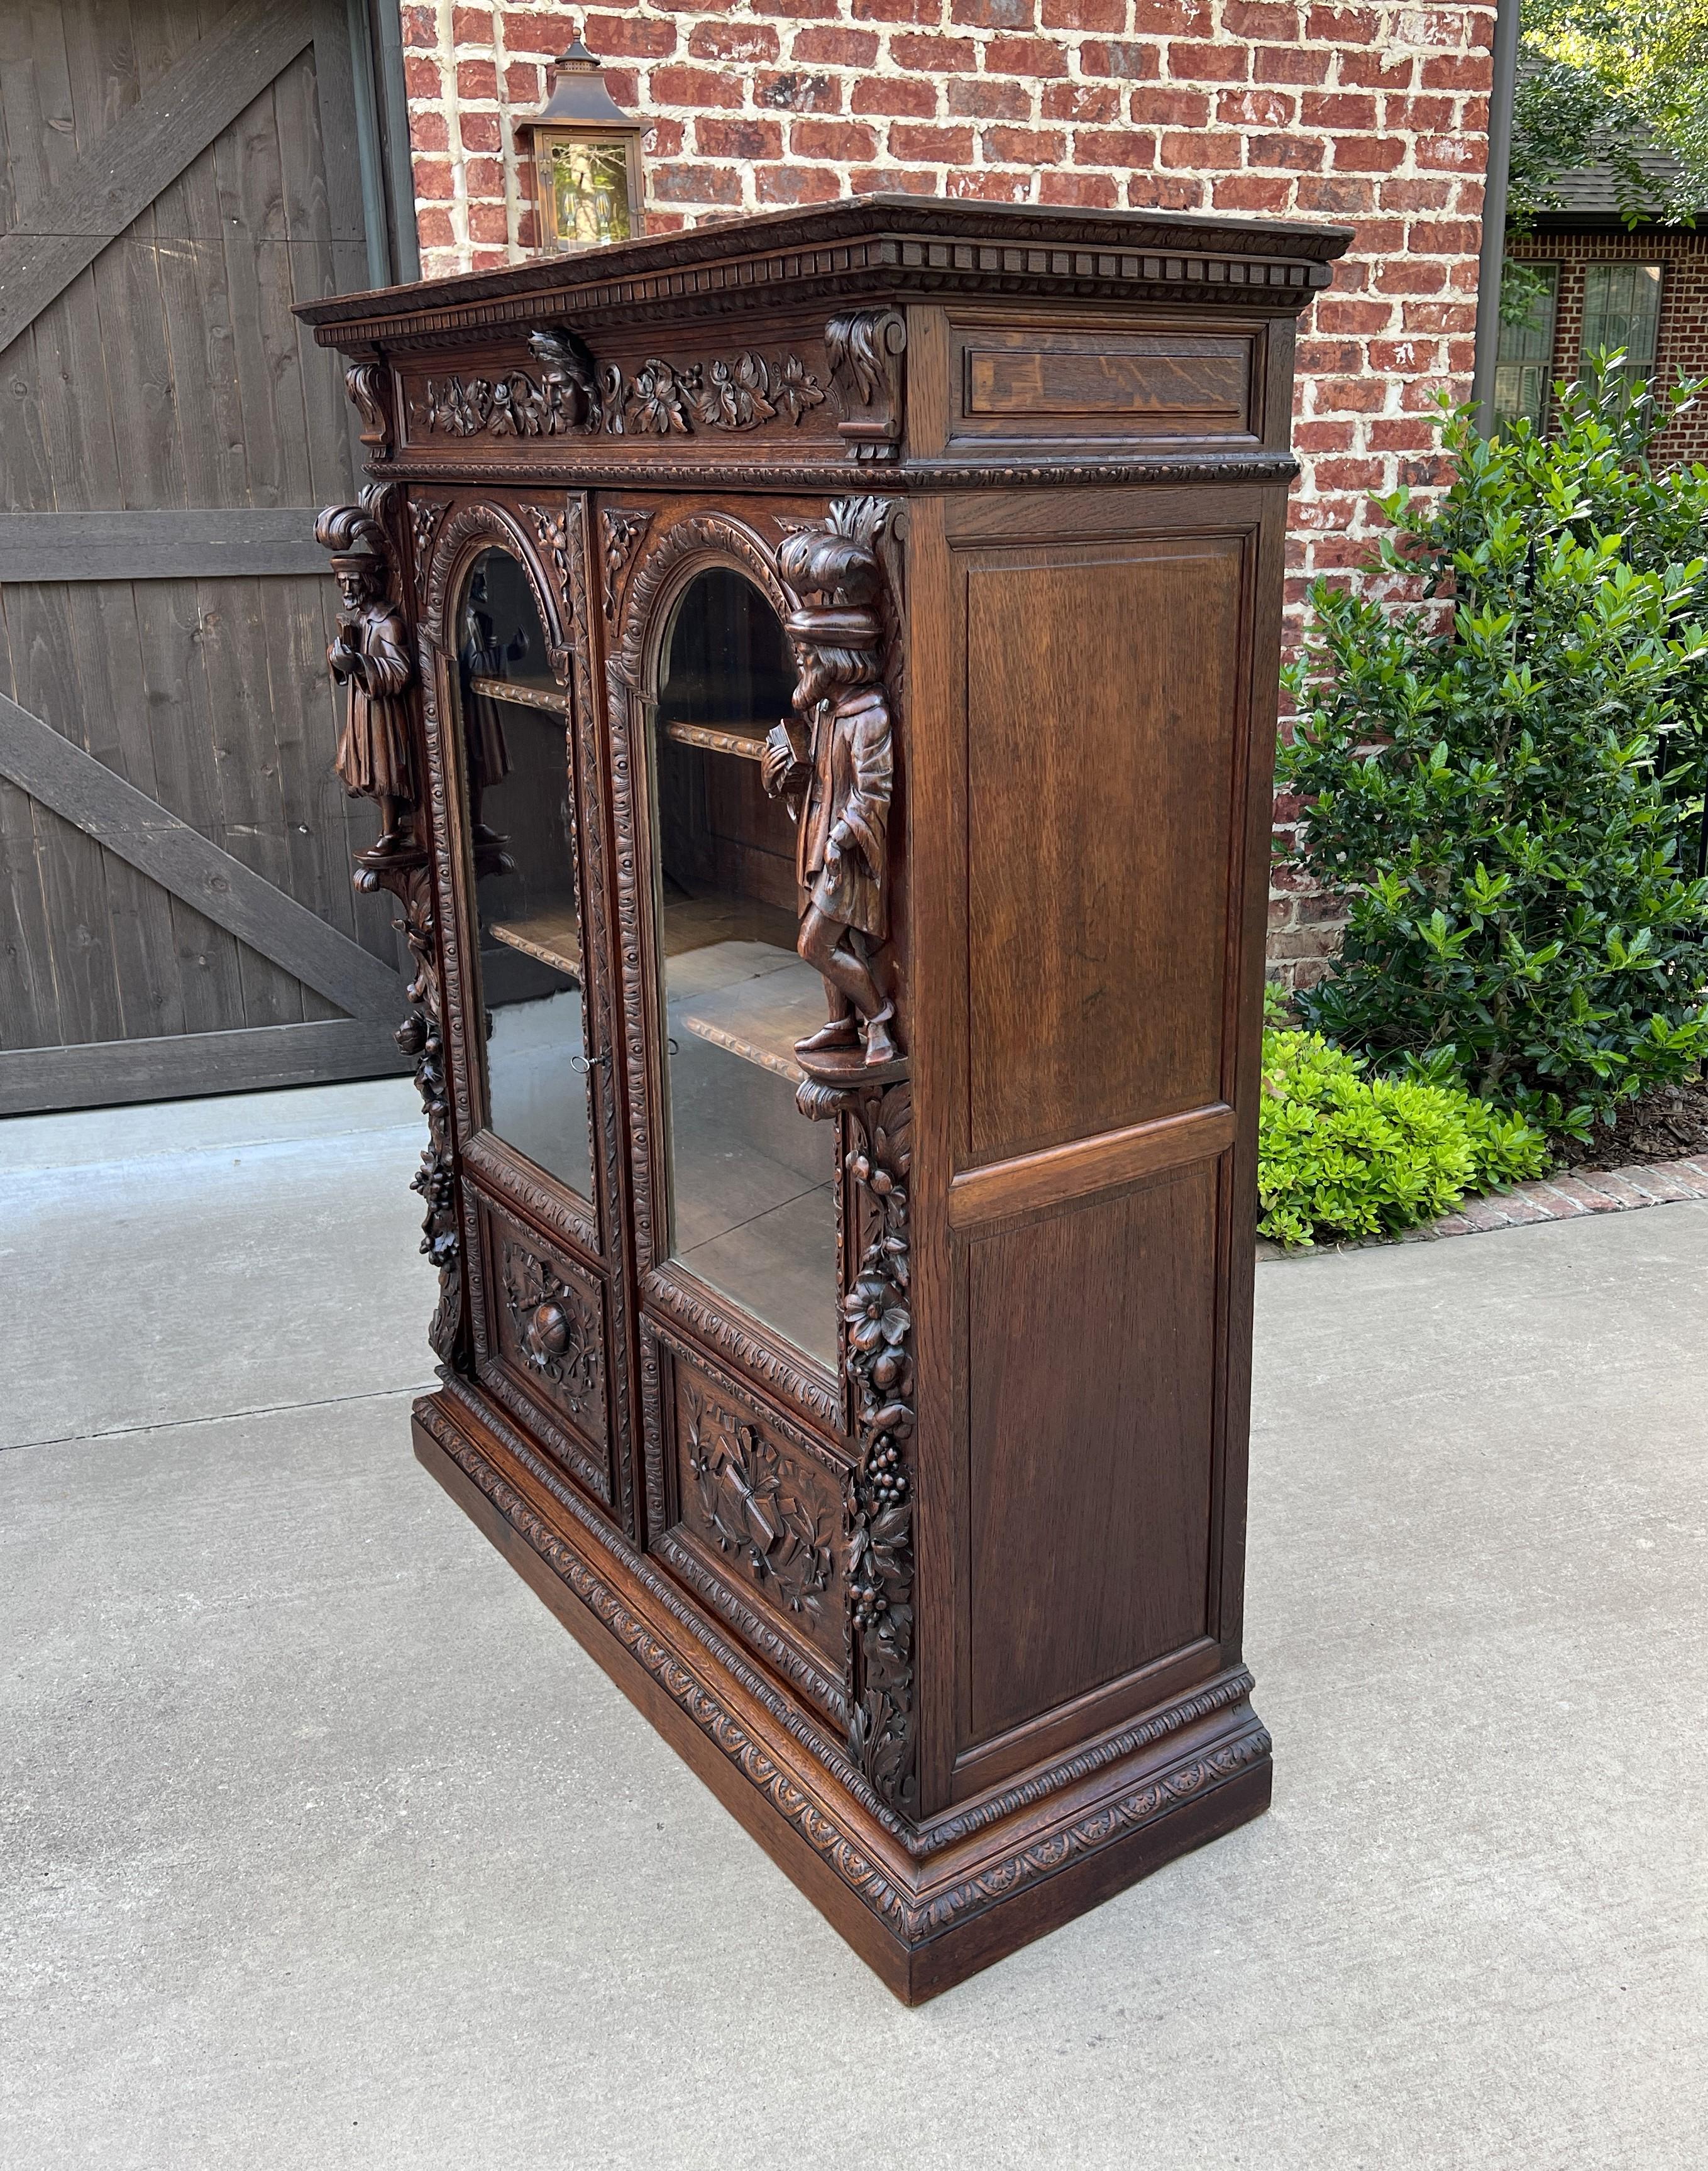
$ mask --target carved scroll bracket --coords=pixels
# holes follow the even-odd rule
[[[389,458],[392,448],[390,428],[384,396],[385,373],[377,362],[361,362],[346,371],[346,394],[360,415],[359,442],[368,449],[369,460],[383,462]]]
[[[894,309],[858,313],[831,319],[826,326],[825,343],[832,388],[839,403],[838,430],[853,458],[865,462],[894,462],[900,457],[906,326],[904,317]]]

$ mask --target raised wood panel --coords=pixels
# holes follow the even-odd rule
[[[948,1217],[949,1227],[959,1230],[1061,1203],[1224,1152],[1235,1140],[1233,1111],[1220,1102],[1211,1107],[1085,1139],[1061,1147],[985,1166],[953,1178],[948,1193]]]
[[[1001,1160],[1213,1103],[1222,1097],[1233,777],[1238,729],[1245,545],[1240,536],[1207,536],[973,553],[965,562],[970,1155],[974,1164]]]
[[[992,328],[965,331],[957,339],[959,410],[951,437],[1252,440],[1254,437],[1255,345],[1254,334],[1136,333],[1098,330],[1062,331]]]
[[[810,1655],[827,1682],[842,1683],[848,1664],[846,1620],[841,1584],[846,1554],[841,1473],[796,1429],[785,1424],[753,1398],[679,1351],[668,1358],[669,1450],[674,1465],[673,1493],[678,1519],[661,1551],[679,1568],[685,1547],[744,1606],[722,1609],[745,1640],[774,1664],[779,1658],[776,1636]],[[750,1605],[774,1633],[757,1633],[739,1616]]]
[[[1216,1164],[1201,1163],[1132,1191],[975,1240],[968,1246],[970,1645],[964,1742],[979,1743],[1184,1647],[1206,1635],[1214,1421]]]
[[[615,1497],[610,1450],[610,1364],[605,1291],[600,1281],[537,1235],[485,1205],[480,1212],[487,1303],[486,1378],[517,1414],[515,1390],[526,1396],[529,1427],[573,1477],[608,1504]]]

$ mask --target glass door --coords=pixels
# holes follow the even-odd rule
[[[475,876],[481,991],[491,1025],[486,1043],[486,1128],[585,1201],[594,1198],[583,1003],[584,956],[577,898],[574,796],[567,697],[551,671],[546,636],[527,576],[515,557],[496,545],[481,551],[464,575],[453,618],[459,729]]]
[[[783,627],[765,595],[739,571],[717,564],[697,572],[676,594],[659,646],[650,729],[655,919],[663,1026],[669,1257],[809,1357],[834,1367],[837,1354],[836,1126],[809,1122],[796,1108],[796,1043],[826,1024],[824,984],[796,953],[799,914],[796,831],[785,802],[765,788],[766,738],[792,729],[795,673]]]

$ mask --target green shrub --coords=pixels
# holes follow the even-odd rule
[[[1396,1233],[1452,1210],[1469,1192],[1499,1188],[1543,1172],[1548,1162],[1546,1140],[1520,1118],[1490,1107],[1456,1086],[1368,1075],[1362,1061],[1313,1032],[1270,1029],[1265,1034],[1259,1161],[1260,1233],[1290,1246],[1308,1245],[1319,1233],[1351,1237]]]
[[[1695,867],[1708,707],[1708,565],[1696,556],[1708,508],[1708,469],[1656,474],[1646,449],[1673,409],[1689,394],[1626,403],[1623,382],[1613,376],[1560,395],[1558,439],[1542,439],[1523,422],[1492,442],[1478,439],[1466,412],[1443,409],[1444,442],[1456,474],[1437,507],[1415,507],[1405,490],[1378,501],[1394,528],[1380,554],[1389,571],[1421,574],[1429,603],[1401,610],[1319,582],[1312,588],[1312,634],[1287,682],[1302,714],[1281,774],[1307,801],[1296,862],[1351,906],[1342,956],[1327,978],[1298,1000],[1304,1021],[1392,1074],[1462,1084],[1581,1137],[1624,1096],[1688,1075],[1708,1050],[1708,887]]]

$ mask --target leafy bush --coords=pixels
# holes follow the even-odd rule
[[[1517,1116],[1503,1113],[1454,1086],[1367,1075],[1361,1060],[1330,1045],[1318,1033],[1272,1029],[1265,1032],[1259,1162],[1260,1233],[1290,1246],[1308,1245],[1319,1232],[1350,1237],[1396,1233],[1453,1209],[1468,1192],[1498,1188],[1541,1173],[1548,1163],[1546,1140]]]
[[[1438,507],[1415,507],[1406,490],[1378,501],[1394,528],[1380,552],[1388,570],[1422,575],[1430,603],[1399,610],[1319,582],[1312,587],[1312,635],[1287,682],[1302,713],[1281,774],[1308,801],[1296,859],[1322,887],[1350,900],[1350,921],[1339,965],[1298,1003],[1306,1023],[1391,1072],[1469,1086],[1552,1128],[1582,1135],[1623,1096],[1687,1075],[1708,1050],[1708,886],[1695,866],[1708,713],[1708,564],[1686,555],[1708,516],[1708,471],[1653,473],[1646,448],[1690,387],[1664,402],[1627,399],[1613,373],[1560,396],[1558,439],[1542,439],[1524,423],[1485,443],[1465,411],[1443,408],[1444,441],[1457,474]]]

